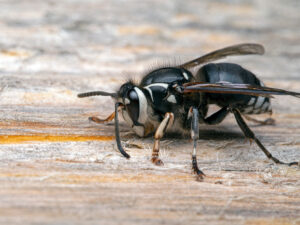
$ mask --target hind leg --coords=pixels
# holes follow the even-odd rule
[[[201,120],[205,123],[209,125],[215,125],[221,123],[226,117],[230,111],[229,111],[227,106],[220,109],[220,110],[214,113],[208,117],[204,119],[200,118],[200,120]]]
[[[283,164],[291,166],[292,165],[299,165],[298,162],[294,162],[286,163],[279,160],[272,155],[264,146],[256,137],[255,135],[250,129],[242,117],[240,113],[237,109],[231,109],[239,126],[243,132],[245,136],[251,140],[254,140],[267,157],[273,161],[278,164]]]
[[[192,113],[191,130],[191,136],[193,140],[193,144],[192,161],[192,165],[194,173],[196,173],[198,177],[196,177],[200,180],[202,180],[205,175],[199,168],[197,162],[196,153],[197,145],[197,141],[199,138],[199,112],[197,108],[196,107],[192,107],[194,108],[191,108]]]
[[[264,120],[258,120],[251,117],[247,115],[243,115],[243,117],[249,121],[262,125],[275,125],[276,122],[275,119],[272,118],[268,118]]]

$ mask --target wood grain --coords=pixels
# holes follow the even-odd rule
[[[269,86],[296,91],[300,91],[300,29],[300,5],[297,0],[236,1],[158,1],[117,1],[72,0],[56,1],[23,1],[1,0],[0,5],[0,80],[2,89],[0,96],[0,224],[247,224],[300,224],[300,168],[273,165],[254,144],[250,146],[244,138],[231,115],[219,126],[201,126],[198,153],[199,166],[207,175],[203,182],[197,182],[191,168],[191,157],[192,145],[190,138],[177,134],[168,134],[161,143],[161,157],[165,166],[157,167],[150,162],[153,138],[138,138],[122,121],[121,132],[123,144],[132,157],[127,161],[116,149],[113,124],[104,125],[88,122],[88,116],[107,117],[113,110],[112,100],[108,97],[77,98],[77,93],[96,90],[113,91],[129,78],[140,80],[146,72],[160,65],[178,64],[219,48],[243,42],[255,42],[263,44],[267,50],[264,56],[231,57],[225,61],[238,63],[255,73]],[[259,126],[249,123],[258,137],[275,156],[284,161],[300,161],[300,99],[289,97],[276,97],[272,102],[276,126]]]

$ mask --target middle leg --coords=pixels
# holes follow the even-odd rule
[[[192,114],[191,129],[191,136],[193,140],[193,145],[192,160],[192,164],[193,170],[197,175],[200,180],[202,180],[205,175],[198,167],[196,155],[197,141],[199,138],[199,112],[197,108],[193,106],[192,110]]]

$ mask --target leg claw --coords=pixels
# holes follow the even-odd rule
[[[276,121],[272,118],[270,118],[266,119],[264,122],[263,120],[263,125],[275,125]]]
[[[300,166],[300,163],[298,162],[290,162],[292,163],[288,163],[287,162],[288,166],[294,166],[292,165]]]
[[[196,176],[196,180],[198,181],[203,181],[204,177],[206,176],[202,171],[197,168],[193,168],[194,174],[198,175]]]
[[[204,179],[204,175],[200,174],[197,174],[196,179],[196,181],[203,181]]]
[[[157,166],[160,166],[164,165],[163,161],[161,159],[157,158],[153,158],[151,159],[152,163],[153,163]]]

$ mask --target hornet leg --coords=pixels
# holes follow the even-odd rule
[[[298,165],[298,162],[285,163],[272,156],[272,155],[263,145],[256,137],[254,133],[252,132],[243,119],[240,113],[237,109],[232,109],[232,111],[239,126],[243,132],[246,137],[251,139],[255,141],[259,147],[269,159],[273,160],[275,163],[279,164],[283,164],[291,166],[292,165]]]
[[[155,140],[153,148],[151,161],[156,165],[163,165],[163,163],[161,159],[159,159],[159,152],[160,144],[160,140],[163,136],[167,127],[171,124],[173,123],[174,117],[173,113],[166,113],[164,118],[158,127],[155,133]]]
[[[202,171],[198,168],[196,155],[197,141],[199,138],[199,112],[197,108],[193,106],[192,110],[192,114],[191,129],[191,137],[193,140],[193,145],[192,160],[192,164],[193,170],[197,175],[200,180],[202,180],[205,175]]]
[[[252,122],[257,123],[261,125],[273,125],[275,124],[275,120],[273,118],[269,118],[265,120],[262,121],[260,120],[255,119],[247,115],[243,115],[246,119]]]
[[[97,117],[89,117],[89,120],[94,122],[97,123],[101,124],[106,123],[112,121],[115,117],[115,112],[114,112],[105,119],[101,119]]]
[[[208,117],[203,120],[204,123],[211,125],[213,125],[221,123],[226,117],[230,111],[229,112],[228,107],[224,107],[222,108],[218,111]]]

